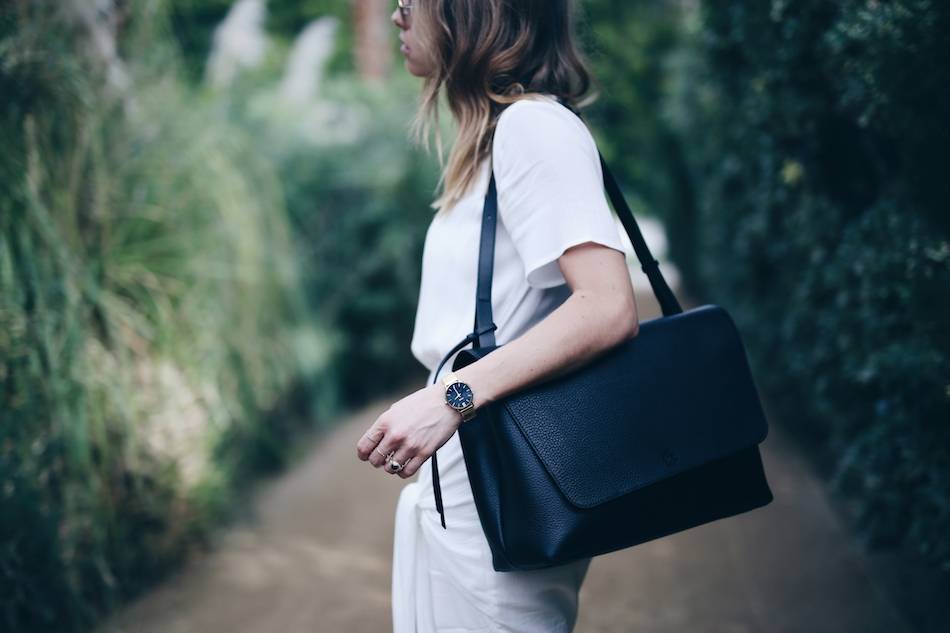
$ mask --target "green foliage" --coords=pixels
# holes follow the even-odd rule
[[[193,81],[197,81],[202,78],[207,60],[212,48],[214,29],[225,17],[234,0],[169,0],[169,16],[174,35],[183,55],[184,68]]]
[[[598,138],[598,147],[617,178],[630,188],[633,198],[640,202],[638,212],[662,214],[672,205],[671,199],[677,192],[678,147],[676,138],[660,115],[666,91],[665,66],[679,44],[680,11],[673,3],[650,0],[596,0],[582,4],[578,29],[584,48],[588,53],[596,83],[595,88],[602,94],[589,110],[590,123]]]
[[[284,46],[294,39],[310,21],[326,16],[332,16],[339,20],[334,50],[328,61],[326,71],[330,74],[342,74],[354,70],[354,61],[351,53],[354,39],[351,21],[352,4],[351,0],[270,0],[265,3],[267,19],[265,25],[268,35]],[[214,30],[225,17],[236,0],[168,0],[172,33],[182,53],[186,69],[192,81],[197,82],[202,79],[208,57],[211,51]]]
[[[0,108],[0,180],[0,386],[4,394],[0,431],[0,627],[5,630],[86,631],[100,614],[153,584],[230,512],[240,486],[257,473],[282,467],[291,456],[291,439],[351,403],[378,396],[380,385],[402,384],[420,368],[408,351],[422,248],[437,171],[434,161],[411,148],[406,138],[417,86],[406,76],[379,87],[342,74],[325,83],[317,100],[295,107],[280,96],[278,82],[288,45],[278,41],[259,70],[243,73],[232,87],[216,91],[191,87],[179,70],[196,49],[179,54],[183,33],[208,34],[227,4],[176,1],[167,14],[162,3],[125,5],[117,40],[125,86],[117,84],[68,11],[54,12],[44,3],[21,3],[0,18],[0,89],[9,97]]]
[[[332,340],[308,315],[298,270],[298,255],[283,208],[280,180],[244,133],[215,114],[215,105],[186,91],[174,72],[174,56],[152,32],[154,14],[133,12],[123,44],[142,53],[124,66],[132,89],[116,88],[68,13],[30,2],[2,12],[0,83],[5,98],[0,109],[0,180],[0,468],[0,629],[14,631],[85,631],[100,611],[134,595],[171,567],[227,510],[233,482],[249,470],[248,458],[279,460],[294,420],[300,427],[312,404],[294,393],[316,393],[309,383],[323,375]]]
[[[337,18],[343,23],[347,24],[351,23],[352,5],[351,0],[270,0],[267,5],[268,13],[268,27],[273,33],[288,37],[294,37],[312,20],[325,16],[333,16]]]
[[[421,366],[407,351],[417,302],[422,247],[438,175],[435,159],[413,148],[407,138],[409,121],[414,114],[416,83],[401,75],[381,85],[367,84],[352,76],[336,76],[326,79],[316,102],[298,106],[289,103],[273,90],[252,88],[248,93],[238,86],[228,97],[235,123],[255,134],[257,148],[275,166],[283,184],[284,200],[306,265],[303,279],[312,312],[334,328],[338,353],[331,361],[341,386],[344,403],[356,403],[373,396],[379,384],[402,381]],[[365,380],[370,368],[374,379]]]
[[[353,2],[349,0],[310,0],[306,2],[297,2],[293,0],[272,0],[269,4],[270,17],[268,23],[272,33],[276,36],[289,40],[298,35],[309,22],[325,16],[336,17],[339,21],[335,36],[334,48],[326,63],[325,70],[327,75],[344,77],[356,71],[354,51],[355,47],[355,35],[352,18]]]
[[[673,94],[664,111],[687,148],[694,198],[675,209],[670,227],[672,252],[697,296],[727,306],[742,330],[759,380],[778,414],[818,447],[831,465],[833,482],[857,501],[858,526],[875,544],[907,543],[950,570],[950,448],[950,294],[950,250],[944,153],[950,136],[950,44],[945,36],[950,20],[947,3],[919,0],[823,2],[819,0],[791,3],[775,0],[767,3],[705,3],[700,14],[686,16],[691,38],[674,59]]]

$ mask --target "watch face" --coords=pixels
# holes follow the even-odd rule
[[[457,409],[461,409],[469,405],[473,400],[473,394],[471,388],[465,383],[461,382],[457,382],[450,385],[446,390],[446,400],[449,405]]]

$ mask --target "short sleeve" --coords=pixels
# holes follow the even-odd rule
[[[570,247],[590,240],[624,252],[618,223],[608,204],[603,184],[602,170],[594,139],[582,121],[563,106],[551,101],[522,100],[508,107],[501,115],[496,128],[493,150],[493,167],[498,195],[498,215],[511,238],[524,266],[526,282],[534,288],[546,288],[567,283],[556,260]]]

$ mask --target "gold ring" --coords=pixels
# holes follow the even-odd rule
[[[405,468],[406,465],[412,460],[414,456],[409,457],[404,463],[400,465],[395,460],[391,460],[389,465],[392,473],[398,472]]]

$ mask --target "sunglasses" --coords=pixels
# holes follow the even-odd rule
[[[404,20],[408,20],[410,16],[410,11],[412,7],[412,0],[397,0],[397,4],[400,11],[401,16]]]

